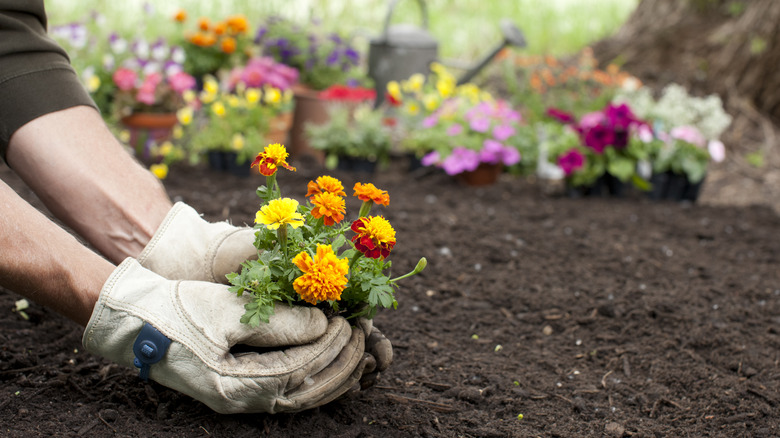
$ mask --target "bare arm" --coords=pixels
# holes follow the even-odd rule
[[[44,115],[28,123],[15,132],[11,138],[7,154],[8,164],[34,191],[54,215],[84,238],[95,248],[116,264],[128,257],[137,257],[149,240],[171,207],[171,203],[161,183],[126,152],[108,129],[97,111],[88,106],[78,106]]]

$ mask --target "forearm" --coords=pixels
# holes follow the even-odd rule
[[[35,192],[54,215],[84,238],[94,247],[112,261],[118,263],[127,257],[137,257],[150,239],[170,208],[171,203],[161,183],[129,155],[108,129],[97,111],[90,107],[79,106],[41,116],[24,125],[11,137],[7,157],[9,165]]]
[[[114,269],[113,265],[84,246],[73,237],[19,197],[10,187],[0,180],[0,269],[0,285],[50,308],[83,325],[87,323],[103,284]]]

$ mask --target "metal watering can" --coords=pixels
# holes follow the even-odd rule
[[[438,59],[438,42],[428,31],[428,12],[424,0],[416,0],[421,10],[422,27],[406,24],[389,25],[398,0],[391,0],[385,20],[382,34],[370,41],[368,57],[368,75],[374,80],[376,93],[375,108],[383,101],[388,82],[404,80],[416,73],[428,74],[430,64]],[[502,20],[500,26],[504,39],[490,52],[461,76],[458,80],[458,85],[468,82],[483,68],[505,47],[511,45],[524,48],[527,44],[522,33],[510,20]]]

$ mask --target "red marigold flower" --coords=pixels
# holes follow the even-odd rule
[[[365,202],[371,201],[376,204],[388,206],[389,204],[389,195],[386,191],[376,188],[373,184],[369,183],[364,184],[357,182],[354,187],[354,196],[357,196],[361,200]]]
[[[341,181],[331,176],[324,175],[319,177],[314,181],[310,181],[307,186],[307,191],[306,198],[316,194],[326,192],[341,196],[346,196]]]
[[[396,243],[395,235],[395,231],[387,220],[381,216],[360,217],[352,223],[351,228],[356,234],[351,240],[354,244],[356,249],[363,253],[366,257],[373,258],[386,258]]]
[[[345,203],[344,198],[335,194],[327,192],[323,192],[314,195],[311,199],[311,201],[314,206],[311,211],[312,216],[316,219],[323,218],[324,224],[327,226],[331,226],[343,220],[345,211]]]
[[[263,152],[259,153],[251,165],[251,167],[257,165],[261,174],[265,176],[270,176],[275,174],[279,166],[283,167],[294,172],[296,169],[288,164],[286,160],[289,155],[283,145],[277,143],[275,144],[270,144],[265,148]]]

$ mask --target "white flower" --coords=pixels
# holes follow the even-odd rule
[[[711,140],[707,146],[709,153],[711,157],[714,162],[722,162],[725,158],[725,147],[723,143],[717,140]]]

